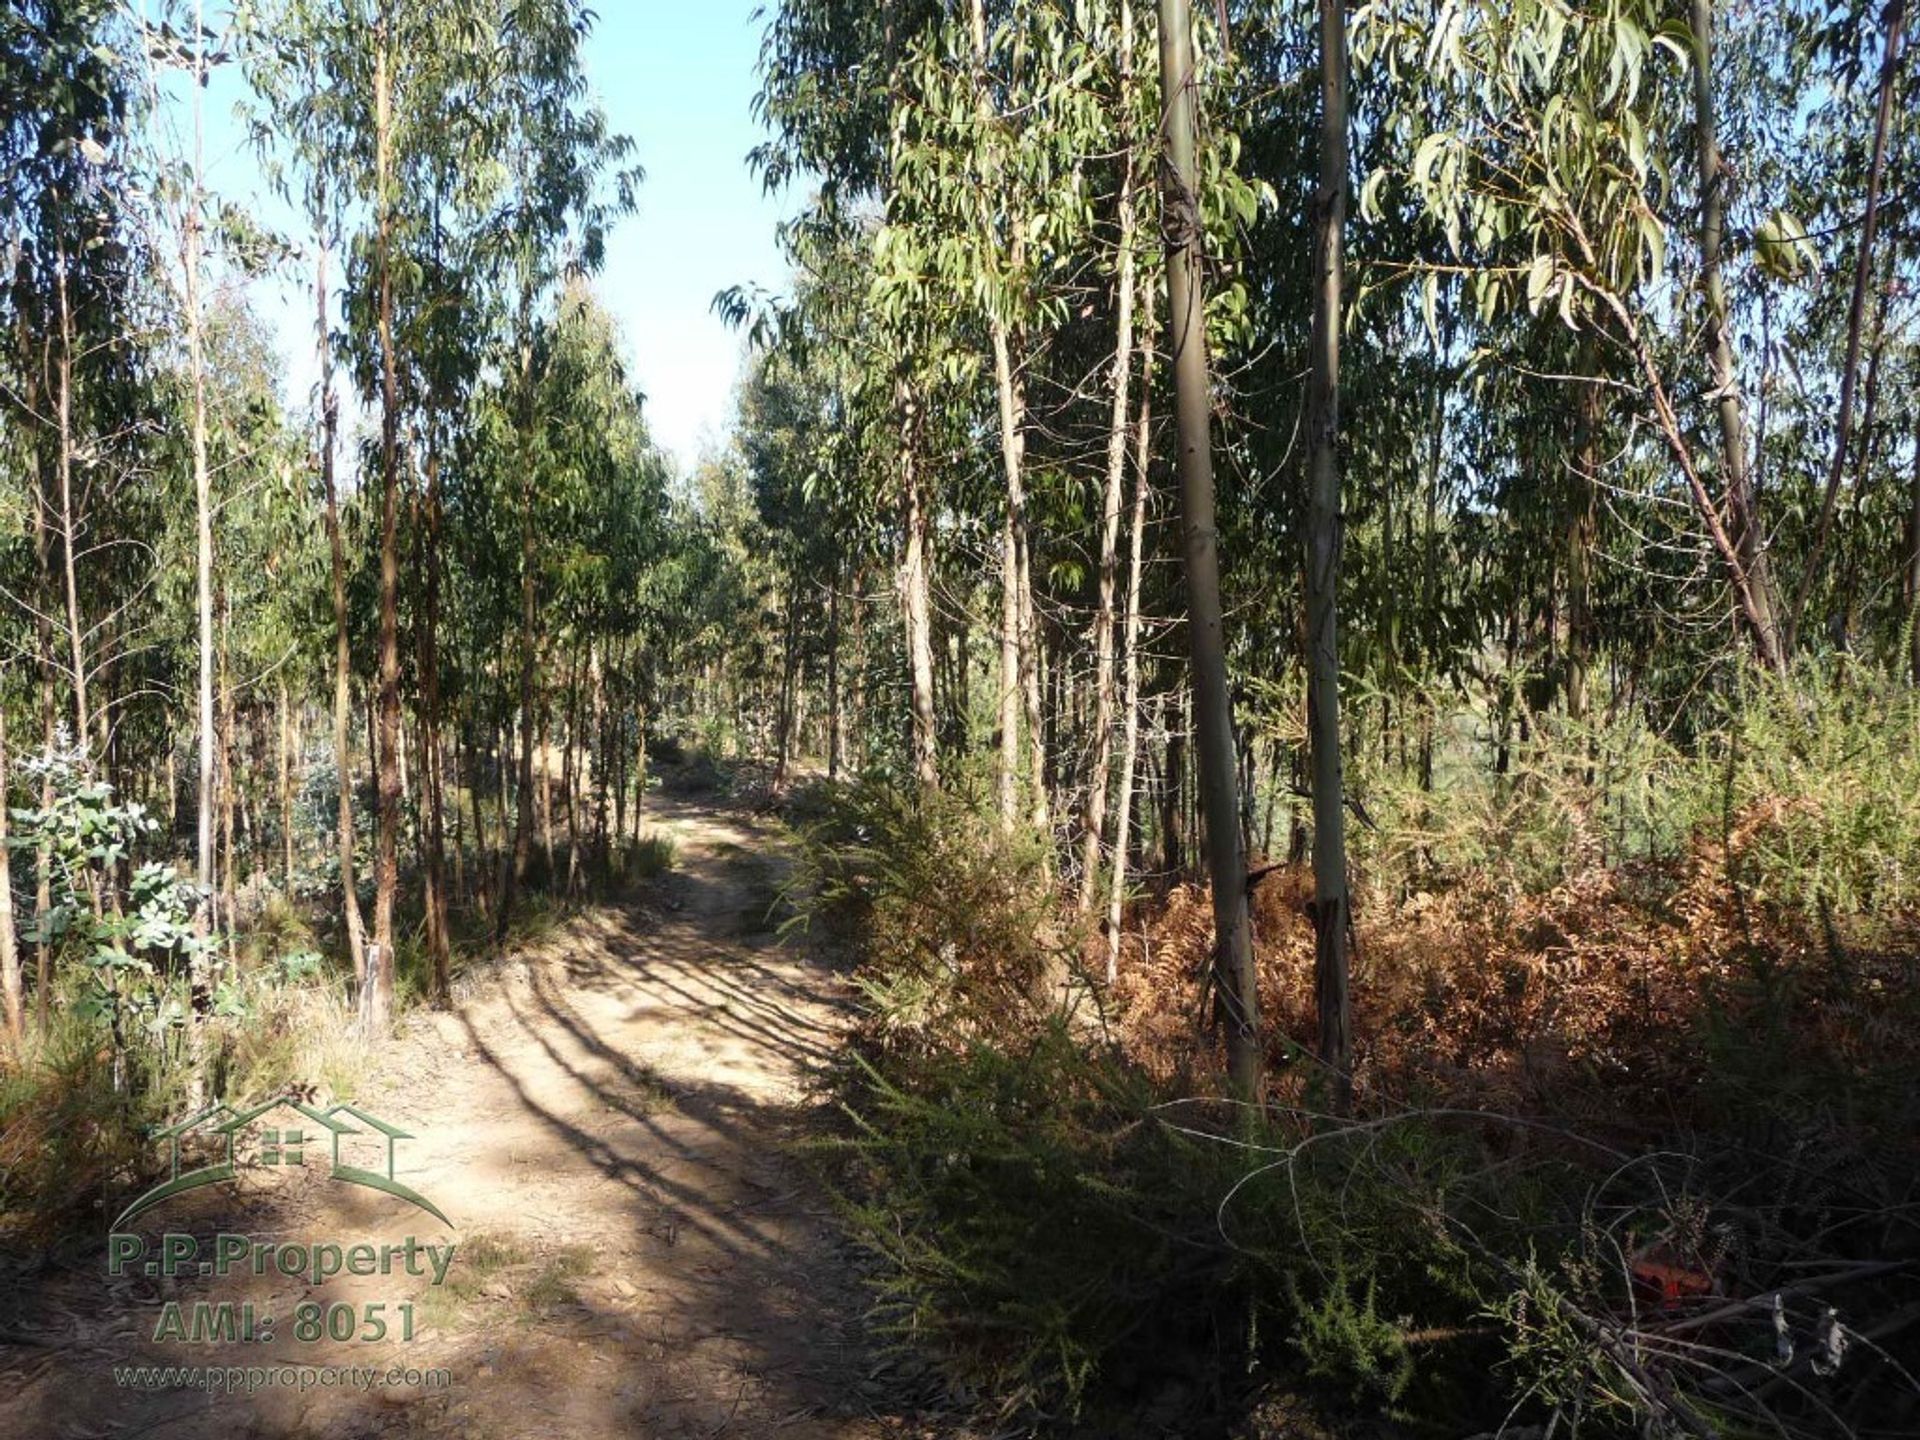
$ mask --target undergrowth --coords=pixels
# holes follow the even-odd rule
[[[1732,710],[1719,757],[1646,749],[1624,779],[1622,752],[1585,738],[1553,755],[1551,726],[1481,795],[1392,799],[1375,783],[1356,976],[1360,1103],[1349,1116],[1320,1113],[1310,1058],[1312,947],[1302,873],[1280,870],[1255,887],[1255,924],[1273,1080],[1259,1110],[1221,1098],[1216,1040],[1198,1031],[1198,981],[1211,945],[1207,892],[1190,885],[1130,913],[1118,987],[1083,978],[1102,946],[1065,919],[1037,845],[1004,835],[980,803],[871,784],[821,788],[795,801],[804,844],[792,891],[803,925],[852,948],[868,1009],[837,1087],[851,1127],[830,1149],[846,1217],[877,1258],[876,1303],[894,1336],[937,1354],[962,1392],[995,1399],[1001,1422],[1032,1431],[1302,1434],[1301,1402],[1334,1432],[1464,1434],[1516,1426],[1598,1435],[1897,1434],[1918,1424],[1920,1043],[1911,857],[1920,852],[1912,697],[1854,677],[1849,692],[1757,690]],[[1607,785],[1640,791],[1630,825],[1605,810]],[[1522,864],[1487,864],[1503,825]]]

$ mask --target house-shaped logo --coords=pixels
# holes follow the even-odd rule
[[[155,1135],[169,1146],[169,1176],[129,1203],[110,1227],[117,1231],[154,1206],[185,1192],[236,1179],[235,1137],[258,1125],[259,1164],[266,1166],[304,1166],[310,1149],[324,1142],[328,1145],[331,1179],[369,1188],[403,1199],[452,1228],[452,1222],[430,1200],[395,1178],[395,1143],[415,1137],[357,1107],[341,1102],[321,1112],[289,1093],[240,1112],[221,1102]],[[341,1153],[341,1137],[366,1133],[351,1121],[378,1133],[385,1145],[384,1171],[345,1163]],[[182,1142],[195,1139],[214,1142],[215,1161],[194,1169],[182,1170]],[[299,1123],[302,1119],[319,1128],[310,1131]],[[285,1119],[274,1114],[283,1110],[291,1113]],[[279,1122],[271,1125],[261,1123],[271,1117]]]

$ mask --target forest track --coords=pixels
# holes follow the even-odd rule
[[[235,1232],[288,1243],[458,1242],[445,1285],[405,1274],[356,1278],[108,1278],[100,1247],[47,1266],[0,1303],[0,1437],[177,1435],[287,1437],[457,1436],[483,1440],[781,1436],[785,1440],[869,1440],[936,1433],[900,1416],[900,1378],[864,1335],[857,1260],[793,1146],[816,1122],[810,1080],[832,1056],[848,1011],[845,980],[800,947],[779,946],[767,916],[779,865],[774,833],[754,818],[698,800],[650,801],[649,824],[675,839],[677,865],[642,903],[586,910],[504,965],[470,980],[453,1010],[413,1013],[355,1102],[410,1132],[397,1150],[395,1177],[443,1209],[453,1229],[387,1196],[337,1182],[320,1165],[209,1188],[205,1207],[176,1201],[150,1229]],[[112,1369],[130,1364],[445,1370],[441,1386],[256,1385],[249,1394],[121,1387]],[[287,1318],[306,1300],[414,1305],[419,1332],[411,1342],[300,1342]],[[164,1300],[250,1301],[278,1324],[270,1344],[154,1342],[150,1332]]]

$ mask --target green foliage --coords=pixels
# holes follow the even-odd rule
[[[1042,1018],[1059,999],[1046,988],[1070,972],[1072,934],[1059,923],[1055,899],[1045,876],[1045,850],[1037,836],[1002,831],[979,798],[957,793],[919,794],[877,778],[819,788],[807,802],[816,819],[801,822],[799,855],[784,895],[795,911],[787,926],[820,931],[825,938],[856,939],[868,1002],[886,1032],[952,1042]]]
[[[1904,680],[1868,663],[1804,664],[1788,686],[1753,669],[1735,668],[1687,745],[1661,738],[1631,714],[1604,715],[1584,724],[1515,699],[1508,710],[1462,707],[1447,687],[1408,687],[1409,700],[1433,735],[1432,780],[1359,746],[1348,779],[1372,823],[1356,828],[1353,847],[1363,878],[1394,893],[1471,882],[1528,893],[1546,891],[1597,867],[1680,861],[1704,844],[1721,847],[1728,879],[1748,902],[1805,933],[1830,924],[1862,944],[1889,944],[1920,910],[1920,717],[1920,699]]]
[[[672,836],[664,832],[654,831],[643,835],[626,846],[623,857],[622,870],[629,883],[655,880],[673,869],[678,848]]]
[[[1791,687],[1753,676],[1728,697],[1718,734],[1702,747],[1693,767],[1689,800],[1705,829],[1738,831],[1729,875],[1753,902],[1801,921],[1836,924],[1863,943],[1885,944],[1920,915],[1920,690],[1876,667],[1842,660],[1829,667],[1805,666]]]
[[[1343,1268],[1335,1268],[1326,1279],[1318,1300],[1306,1296],[1296,1275],[1286,1275],[1288,1305],[1298,1326],[1290,1341],[1304,1359],[1306,1379],[1344,1389],[1352,1402],[1372,1410],[1399,1400],[1413,1378],[1415,1362],[1398,1324],[1380,1314],[1377,1305],[1378,1279],[1369,1279],[1362,1294],[1355,1296],[1353,1284]]]
[[[102,1040],[99,1021],[62,995],[55,1001],[53,1028],[18,1062],[0,1068],[0,1238],[10,1244],[43,1242],[70,1227],[97,1227],[103,1202],[153,1165],[150,1128],[163,1122],[178,1094],[152,1051],[141,1051],[129,1058],[138,1082],[129,1084],[128,1068]]]
[[[105,1019],[117,1052],[141,1039],[163,1051],[188,1017],[183,985],[192,957],[211,953],[216,942],[195,926],[205,895],[168,865],[152,861],[134,862],[134,847],[153,841],[159,827],[141,805],[116,803],[113,787],[93,777],[82,749],[60,748],[22,760],[21,769],[46,797],[43,804],[13,811],[8,846],[45,864],[50,902],[24,937],[78,961],[87,982],[74,999],[84,1019]]]

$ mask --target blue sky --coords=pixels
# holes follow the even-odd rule
[[[635,385],[647,395],[647,417],[655,438],[689,469],[705,444],[725,437],[743,343],[709,311],[714,292],[737,283],[784,289],[785,267],[775,241],[775,227],[805,196],[765,197],[744,158],[763,135],[751,116],[761,24],[753,19],[755,0],[598,0],[598,21],[584,52],[589,77],[614,128],[632,137],[646,174],[636,214],[623,220],[609,239],[606,265],[595,286],[624,329]],[[230,114],[246,90],[237,73],[219,73],[208,93],[205,152],[209,187],[279,224],[291,224],[291,216],[264,197],[257,163]],[[274,331],[287,358],[290,397],[298,404],[313,384],[311,315],[304,276],[254,285],[252,303]],[[189,121],[177,94],[167,121],[185,144]]]
[[[624,326],[656,438],[690,464],[703,435],[720,436],[730,413],[742,342],[708,311],[715,291],[736,283],[783,287],[786,271],[773,237],[777,222],[805,197],[767,199],[744,158],[762,136],[751,116],[761,24],[753,20],[754,0],[600,0],[599,23],[587,49],[588,71],[614,126],[633,137],[647,174],[638,212],[613,234],[599,289]]]

